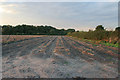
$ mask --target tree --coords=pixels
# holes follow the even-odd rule
[[[120,27],[118,27],[114,29],[116,30],[114,31],[120,31]]]
[[[79,32],[79,30],[75,31],[78,32]]]
[[[67,29],[68,34],[70,31],[71,33],[76,31],[74,30],[76,29]]]
[[[61,29],[57,29],[51,26],[46,26],[48,25],[42,26],[44,25],[38,26],[36,26],[23,24],[21,25],[17,25],[13,27],[14,26],[8,25],[3,25],[2,28],[2,34],[5,35],[31,35],[35,34],[46,35],[65,35],[69,32],[73,32],[76,30],[72,29],[67,29],[69,30]]]
[[[115,29],[115,33],[118,37],[119,39],[120,37],[120,27],[118,27]]]
[[[2,28],[2,34],[5,35],[3,34],[10,35],[13,33],[12,30],[12,26],[10,25],[3,25]]]
[[[96,31],[104,30],[104,27],[102,25],[98,25],[96,28]]]

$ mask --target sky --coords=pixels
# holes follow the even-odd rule
[[[119,2],[119,0],[0,0],[0,2]]]
[[[17,25],[22,24],[39,25],[49,25],[60,29],[65,28],[63,29],[73,28],[77,30],[84,31],[86,31],[90,29],[94,29],[97,25],[103,25],[106,29],[110,30],[114,30],[118,25],[118,2],[113,2],[116,0],[110,0],[110,2],[14,2],[6,2],[0,3],[0,25]],[[6,1],[8,0],[3,0]]]

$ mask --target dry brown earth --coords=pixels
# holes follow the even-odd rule
[[[2,45],[2,67],[3,69],[2,74],[3,78],[49,78],[69,78],[76,77],[95,78],[114,78],[118,76],[118,67],[117,48],[113,48],[100,45],[98,45],[96,46],[89,43],[84,42],[75,40],[71,38],[63,36],[44,36],[40,37],[38,36],[36,37],[30,38],[26,40],[23,39],[22,41],[16,41],[12,43],[7,44],[7,43]]]

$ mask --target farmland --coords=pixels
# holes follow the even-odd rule
[[[5,35],[3,36],[2,37],[2,42],[3,44],[13,42],[24,40],[36,37],[41,37],[37,35],[32,36],[28,35]],[[42,36],[42,35],[41,34],[41,36]]]
[[[114,78],[118,76],[118,48],[105,46],[100,44],[96,45],[82,41],[73,39],[73,38],[65,36],[51,36],[27,35],[3,35],[2,38],[2,44],[3,42],[2,49],[2,65],[3,69],[2,74],[3,78],[69,78],[76,77],[95,78]]]

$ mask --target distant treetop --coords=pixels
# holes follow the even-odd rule
[[[42,26],[44,25],[38,26],[36,26],[23,24],[21,25],[12,26],[10,25],[3,25],[2,28],[2,34],[5,35],[37,35],[35,34],[40,35],[65,35],[70,32],[75,32],[75,29],[66,29],[68,30],[62,29],[57,29],[51,26],[46,26],[48,25]]]
[[[118,27],[114,30],[116,31],[120,31],[120,27]]]
[[[98,25],[95,30],[99,31],[100,30],[104,30],[104,27],[102,25]]]

